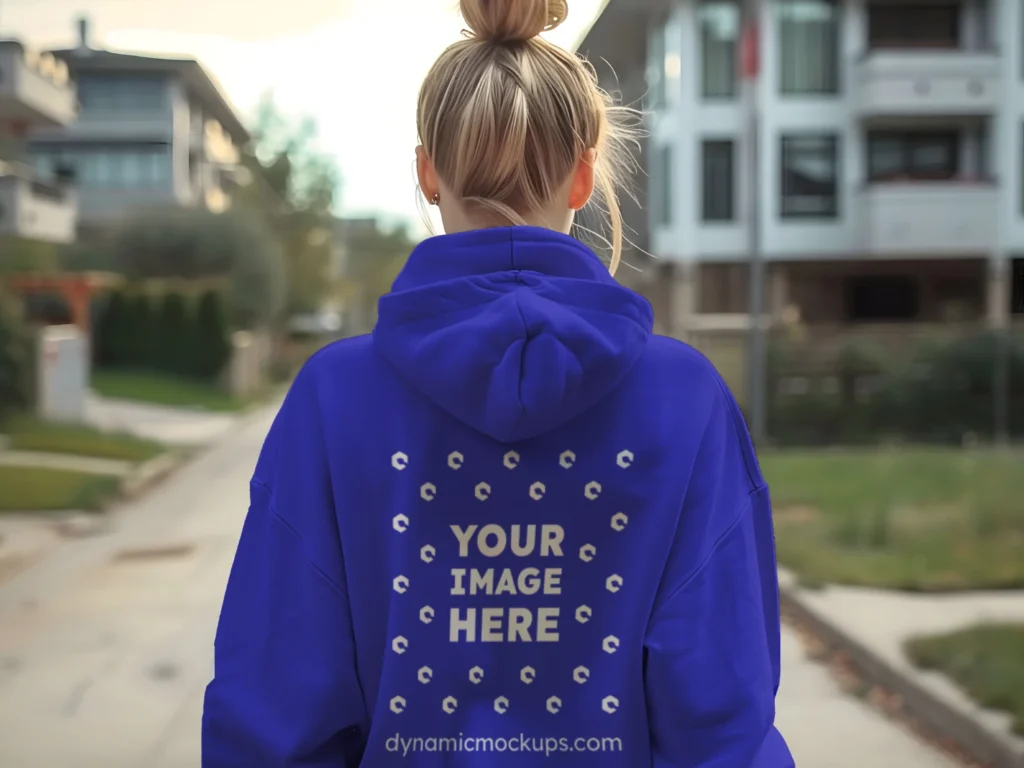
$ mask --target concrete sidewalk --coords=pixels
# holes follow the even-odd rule
[[[812,590],[799,588],[792,574],[783,573],[780,578],[783,591],[809,611],[816,622],[823,623],[906,681],[908,691],[895,690],[907,699],[915,687],[924,695],[913,697],[924,711],[913,712],[914,716],[933,721],[933,727],[964,742],[963,746],[984,753],[998,765],[1024,765],[1024,739],[1012,733],[1009,714],[981,709],[950,679],[940,673],[920,671],[909,660],[903,650],[906,641],[915,637],[943,634],[987,623],[1024,623],[1024,591],[977,592],[933,595],[895,592],[875,589],[835,586]],[[952,722],[943,707],[961,718],[962,723]],[[928,702],[928,697],[939,703],[938,708]],[[1004,755],[1017,755],[1016,759]]]
[[[107,459],[76,455],[28,451],[0,451],[0,465],[68,470],[88,474],[125,476],[137,465],[133,462]]]
[[[95,428],[107,431],[126,432],[135,436],[173,446],[195,446],[208,444],[225,436],[239,420],[239,414],[209,412],[104,398],[92,394],[87,397],[85,414],[86,422]]]
[[[171,478],[161,489],[118,513],[115,533],[75,542],[0,588],[0,765],[4,768],[194,768],[200,764],[199,734],[203,693],[211,673],[212,642],[223,591],[247,504],[248,480],[272,414],[266,412],[242,423],[224,442]],[[783,634],[783,681],[776,718],[802,768],[951,768],[952,763],[864,703],[844,695],[827,670],[806,658],[793,631]]]
[[[798,768],[955,768],[958,764],[894,722],[890,721],[867,703],[844,693],[828,669],[807,659],[795,630],[784,626],[782,648],[782,681],[777,706],[776,724],[790,745]]]
[[[272,414],[268,411],[242,423],[229,439],[180,471],[156,492],[116,512],[116,530],[109,535],[68,543],[59,552],[0,588],[0,764],[6,768],[35,768],[60,765],[69,768],[148,768],[198,766],[198,729],[203,690],[210,676],[213,633],[227,575],[247,503],[248,481]]]

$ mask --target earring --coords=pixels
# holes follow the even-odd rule
[[[440,201],[440,197],[439,193],[435,193],[432,197],[430,201],[431,205],[438,206]]]

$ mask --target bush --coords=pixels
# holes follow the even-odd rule
[[[284,306],[287,277],[284,256],[280,245],[264,219],[241,210],[231,210],[217,215],[208,211],[175,208],[153,210],[136,214],[116,233],[111,249],[113,262],[130,278],[138,280],[223,278],[230,281],[230,319],[234,325],[247,328],[270,324],[278,318]]]
[[[191,322],[191,337],[192,373],[200,378],[213,379],[219,375],[229,360],[231,353],[231,344],[223,297],[219,292],[209,291],[201,296]]]
[[[908,354],[884,353],[878,348],[851,343],[834,355],[812,362],[805,349],[774,344],[769,354],[769,396],[768,430],[773,440],[779,444],[798,445],[837,443],[852,444],[871,443],[893,437],[919,442],[952,444],[961,442],[968,433],[984,439],[993,437],[997,338],[988,332],[953,342],[927,341]],[[1009,433],[1016,437],[1024,436],[1024,342],[1011,338],[1009,352]]]
[[[158,319],[156,315],[155,298],[143,291],[130,297],[127,316],[127,325],[124,329],[126,344],[127,367],[136,368],[158,365],[163,358],[164,352],[161,348],[161,340],[158,335]]]
[[[151,363],[154,368],[172,374],[187,375],[191,373],[189,342],[189,323],[188,308],[184,297],[179,293],[169,293],[163,297],[150,347]]]
[[[96,347],[95,351],[96,365],[102,368],[124,368],[139,364],[135,354],[133,336],[134,315],[139,311],[132,298],[123,291],[115,291],[105,305],[99,315],[98,327],[96,329]]]
[[[0,420],[17,411],[29,409],[32,399],[32,388],[33,362],[30,333],[23,323],[17,303],[0,290]]]
[[[210,380],[218,376],[231,355],[230,332],[222,293],[210,290],[201,296],[195,312],[190,311],[190,301],[181,292],[171,292],[158,297],[145,292],[130,294],[119,291],[112,294],[99,313],[96,341],[96,364],[99,369],[114,370],[157,371],[181,377],[194,377]]]

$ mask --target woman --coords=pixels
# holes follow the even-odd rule
[[[423,84],[418,107],[418,172],[423,196],[438,207],[447,233],[419,245],[381,307],[373,336],[342,341],[318,353],[297,378],[268,436],[251,484],[251,504],[228,585],[216,641],[216,674],[206,693],[202,760],[206,768],[292,766],[575,766],[781,768],[793,762],[772,721],[779,676],[779,612],[769,497],[741,413],[711,364],[685,344],[653,335],[650,304],[619,285],[591,250],[568,236],[574,215],[599,190],[611,214],[614,269],[623,239],[614,186],[623,140],[619,117],[583,61],[536,36],[565,19],[562,0],[460,0],[471,35],[444,51]]]

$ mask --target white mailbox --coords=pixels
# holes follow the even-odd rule
[[[74,325],[45,327],[39,335],[37,391],[37,413],[44,420],[79,423],[84,421],[86,397],[89,385],[89,364],[88,341],[85,334]]]

